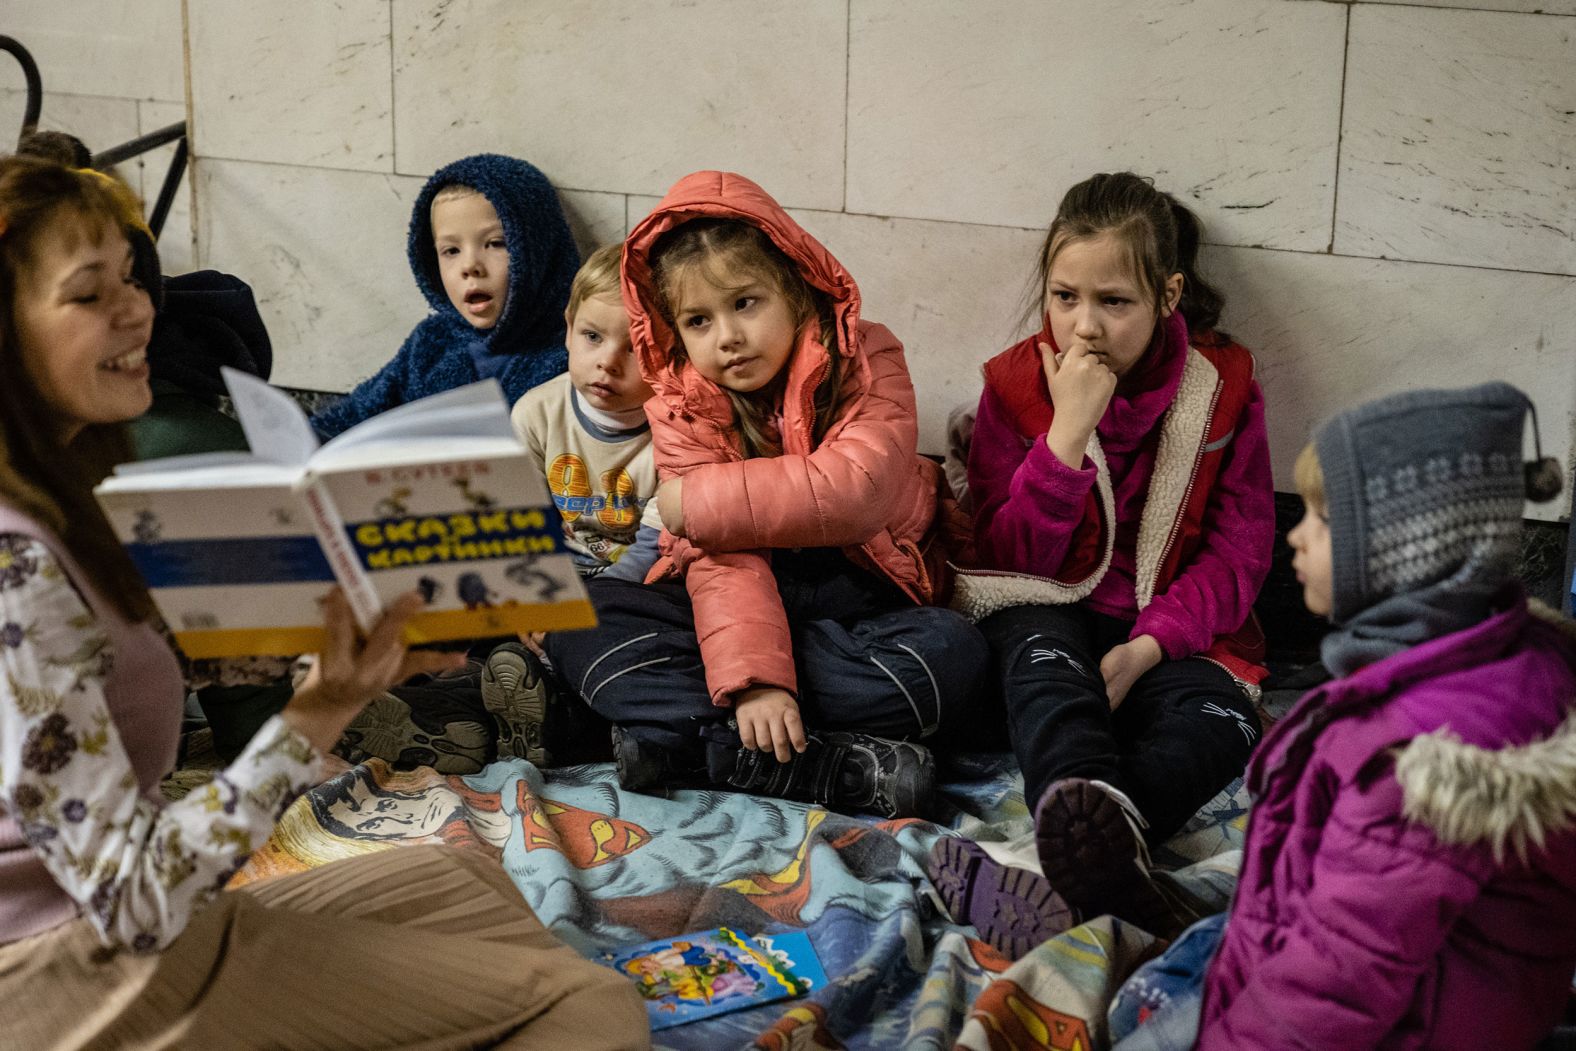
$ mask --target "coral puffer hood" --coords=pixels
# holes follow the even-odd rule
[[[408,231],[407,253],[416,283],[435,313],[458,324],[460,335],[468,331],[484,337],[490,354],[521,353],[540,350],[564,355],[565,326],[563,315],[580,258],[557,194],[547,177],[529,162],[497,154],[479,154],[460,159],[436,171],[416,198]],[[503,226],[510,263],[506,299],[501,317],[491,330],[475,331],[453,306],[443,286],[435,251],[430,208],[439,191],[450,185],[465,185],[481,193],[493,206]]]
[[[837,331],[835,340],[841,357],[856,355],[861,298],[853,277],[824,246],[801,227],[760,186],[744,176],[729,172],[703,171],[690,174],[675,184],[652,212],[636,226],[625,243],[621,273],[623,297],[631,320],[632,338],[643,373],[664,400],[704,411],[704,403],[722,396],[719,389],[692,369],[675,369],[671,354],[678,338],[662,316],[652,277],[650,254],[657,240],[670,230],[697,218],[737,219],[760,228],[792,260],[808,283],[831,298]],[[819,343],[820,326],[812,322],[801,336],[801,349],[807,341]],[[795,352],[793,372],[814,362],[814,356]]]

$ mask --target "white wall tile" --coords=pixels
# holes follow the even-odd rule
[[[246,0],[199,0],[188,5],[195,151],[201,156],[370,171],[392,171],[393,128],[390,75],[389,6],[387,0],[280,0],[264,4]]]
[[[42,129],[67,132],[82,140],[91,150],[100,151],[133,139],[139,134],[137,102],[126,99],[52,93],[46,91],[42,101],[39,124]],[[0,90],[0,154],[13,152],[26,106],[26,91]],[[140,191],[140,178],[134,161],[116,166],[116,172],[135,190]],[[9,56],[0,55],[0,63],[9,60]]]
[[[623,240],[626,233],[626,199],[625,195],[569,190],[559,190],[560,201],[582,256],[586,256],[604,244]]]
[[[1465,385],[1502,379],[1526,390],[1538,408],[1544,450],[1570,469],[1576,413],[1576,278],[1446,266],[1231,248],[1206,249],[1208,271],[1229,296],[1224,323],[1234,337],[1257,353],[1278,489],[1293,491],[1293,461],[1317,424],[1334,412],[1380,396],[1416,387]],[[1569,497],[1548,505],[1529,505],[1528,515],[1549,520],[1569,513]]]
[[[160,235],[158,246],[162,268],[166,274],[178,274],[193,270],[194,236],[191,221],[192,172],[189,161]],[[129,163],[138,166],[146,212],[151,215],[177,147],[172,143],[145,154]],[[145,101],[137,103],[140,123],[139,134],[148,134],[186,119],[185,104]]]
[[[907,362],[916,387],[922,452],[944,453],[946,416],[960,403],[976,404],[982,385],[980,369],[986,360],[1024,335],[1019,324],[1042,236],[1039,231],[827,213],[796,211],[793,217],[832,251],[856,278],[864,300],[863,317],[887,325],[904,344]]]
[[[841,208],[847,0],[816,0],[742,7],[727,0],[655,0],[637,5],[575,0],[394,0],[397,171],[422,175],[463,154],[486,149],[516,154],[536,163],[557,185],[586,190],[660,194],[682,175],[705,167],[737,170],[756,178],[791,206]]]
[[[181,0],[71,0],[67,3],[13,0],[5,5],[0,30],[22,42],[38,64],[45,92],[181,101],[185,98]],[[12,56],[4,55],[0,64],[19,71]]]
[[[645,195],[630,195],[627,199],[627,210],[626,235],[660,203],[661,197]]]
[[[1335,247],[1340,253],[1576,274],[1576,20],[1541,16],[1364,5],[1353,10]]]
[[[204,159],[197,161],[198,264],[235,274],[253,287],[274,347],[274,381],[287,385],[345,390],[389,360],[415,323],[428,312],[406,262],[406,231],[412,205],[424,180],[397,176]]]
[[[1133,3],[1067,0],[1055,4],[1000,0],[859,0],[851,14],[847,210],[1043,229],[1067,187],[1096,171],[1129,168],[1149,175],[1202,213],[1212,241],[1321,251],[1329,245],[1346,12],[1340,5],[1257,0]]]

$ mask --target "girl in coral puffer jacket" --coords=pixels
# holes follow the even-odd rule
[[[627,239],[623,261],[623,293],[643,374],[657,393],[646,405],[659,473],[663,555],[644,584],[596,580],[590,585],[601,626],[549,637],[551,659],[592,708],[612,722],[620,782],[633,791],[700,783],[899,817],[926,811],[935,767],[923,740],[954,724],[961,704],[983,678],[987,652],[982,636],[959,614],[930,606],[946,563],[935,541],[939,467],[918,455],[914,395],[900,344],[885,327],[860,320],[860,293],[850,274],[754,183],[733,173],[697,172],[680,181]]]

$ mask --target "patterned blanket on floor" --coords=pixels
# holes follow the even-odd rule
[[[623,792],[609,764],[541,771],[521,761],[498,762],[471,776],[444,776],[425,768],[402,773],[376,760],[349,769],[300,799],[232,885],[302,870],[347,856],[414,843],[441,842],[498,855],[544,923],[587,955],[626,944],[725,925],[751,934],[805,928],[831,981],[805,999],[755,1008],[661,1031],[661,1048],[1002,1048],[1094,1050],[1105,1046],[1104,1006],[1124,977],[1161,947],[1149,934],[1108,917],[1071,930],[1013,965],[946,918],[924,873],[923,860],[945,826],[917,820],[879,821],[771,799],[709,791],[681,791],[666,799]],[[978,840],[1010,840],[1030,830],[1021,779],[1009,755],[955,760],[943,789],[946,825]],[[1224,906],[1232,887],[1246,814],[1239,781],[1218,797],[1157,856],[1195,896]]]

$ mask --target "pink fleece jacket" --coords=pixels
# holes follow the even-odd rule
[[[1130,389],[1114,396],[1096,430],[1110,469],[1115,501],[1116,533],[1110,568],[1086,600],[1095,611],[1135,623],[1130,637],[1151,634],[1170,660],[1205,652],[1217,637],[1231,634],[1244,624],[1268,572],[1274,532],[1274,501],[1262,396],[1257,384],[1232,430],[1224,461],[1209,498],[1199,549],[1145,609],[1139,611],[1136,596],[1136,543],[1153,477],[1160,426],[1177,393],[1189,342],[1185,321],[1176,313],[1163,323]],[[976,543],[983,567],[1055,577],[1071,554],[1097,473],[1088,456],[1077,471],[1059,461],[1042,437],[1027,443],[1016,431],[998,395],[987,386],[979,406],[968,462],[970,489],[976,504]]]

